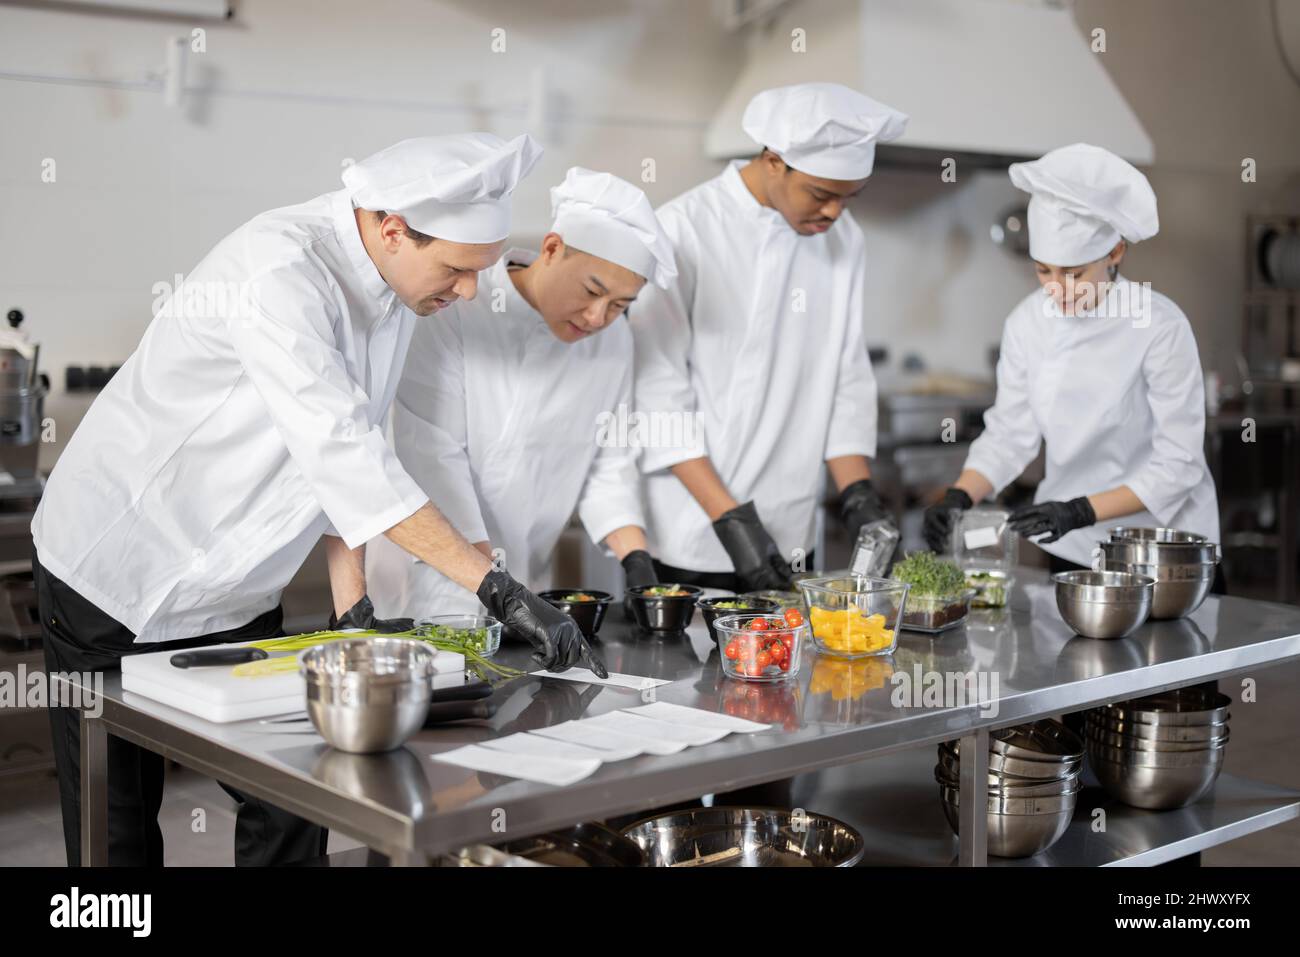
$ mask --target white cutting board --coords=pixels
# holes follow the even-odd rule
[[[171,665],[170,659],[175,650],[127,656],[121,660],[122,685],[123,689],[216,723],[225,723],[304,711],[306,692],[304,679],[295,671],[263,676],[236,676],[231,665],[182,669]],[[461,654],[434,649],[434,688],[454,685],[463,682],[464,658]],[[295,657],[301,652],[272,652],[270,658]],[[225,648],[234,645],[216,645]]]

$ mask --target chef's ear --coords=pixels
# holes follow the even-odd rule
[[[1109,278],[1113,282],[1116,278],[1121,264],[1127,249],[1126,240],[1120,239],[1110,252],[1107,258],[1107,263]]]
[[[554,232],[549,232],[543,238],[540,249],[539,257],[544,265],[550,265],[567,254],[567,247],[560,235]]]

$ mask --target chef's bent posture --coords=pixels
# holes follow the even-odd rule
[[[576,509],[593,542],[605,544],[624,564],[629,586],[655,582],[644,534],[635,452],[616,423],[631,414],[633,336],[623,316],[648,280],[665,287],[675,274],[672,250],[643,191],[616,176],[575,167],[552,193],[554,224],[536,253],[513,249],[479,277],[479,297],[459,304],[417,330],[394,404],[394,445],[401,463],[442,509],[453,526],[488,555],[495,550],[514,575],[534,588],[548,580],[552,557],[563,528]],[[478,599],[445,575],[388,543],[377,543],[367,556],[371,594],[379,613],[416,617],[434,612],[477,612]]]
[[[137,349],[92,405],[53,471],[33,523],[35,576],[47,668],[75,672],[112,669],[130,653],[278,636],[281,624],[280,593],[324,534],[335,614],[347,624],[378,627],[365,592],[363,546],[382,534],[472,591],[517,634],[533,642],[546,666],[563,668],[590,658],[575,624],[526,591],[455,532],[389,450],[381,429],[414,327],[454,301],[474,297],[478,273],[498,258],[508,231],[510,193],[541,152],[527,135],[508,142],[485,133],[406,140],[346,169],[343,190],[258,216],[218,243],[149,326]],[[111,864],[162,865],[162,837],[157,821],[163,786],[163,759],[118,737],[108,737],[108,859]],[[227,787],[238,801],[236,864],[282,863],[324,853],[326,831]],[[51,709],[68,860],[80,862],[79,724],[75,711]]]
[[[1046,469],[1033,504],[1013,513],[1010,524],[1049,552],[1053,571],[1091,566],[1093,549],[1117,518],[1127,525],[1172,527],[1218,539],[1219,525],[1215,487],[1205,461],[1203,376],[1193,332],[1185,315],[1170,299],[1118,274],[1128,245],[1158,233],[1157,200],[1145,176],[1115,154],[1088,144],[1074,144],[1009,168],[1013,184],[1031,194],[1028,211],[1030,252],[1042,288],[1026,297],[1006,319],[998,364],[996,402],[985,416],[985,432],[973,443],[961,475],[939,504],[927,510],[924,531],[929,544],[938,551],[946,543],[956,511],[1001,490],[1020,474],[1046,442]]]
[[[813,83],[762,91],[749,103],[742,127],[764,149],[756,159],[730,165],[722,174],[662,206],[657,213],[674,246],[679,277],[665,292],[650,290],[634,312],[637,412],[663,421],[682,420],[680,430],[661,428],[641,458],[650,544],[661,579],[732,589],[790,588],[790,556],[811,551],[824,465],[840,493],[840,513],[850,533],[888,514],[871,484],[868,458],[876,453],[876,387],[864,340],[864,240],[845,204],[863,188],[874,164],[875,144],[901,136],[908,117],[841,85]]]

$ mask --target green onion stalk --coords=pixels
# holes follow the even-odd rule
[[[433,638],[421,629],[417,628],[406,631],[383,633],[372,630],[350,631],[322,631],[253,642],[250,646],[267,651],[299,651],[320,644],[338,640],[375,637],[404,638],[419,640],[437,649],[463,655],[469,668],[481,679],[494,684],[526,675],[524,671],[493,662],[467,643],[443,636]]]

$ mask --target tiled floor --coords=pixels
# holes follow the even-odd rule
[[[1300,661],[1258,671],[1255,704],[1232,704],[1232,738],[1224,766],[1233,774],[1300,789]],[[166,865],[230,866],[233,862],[234,804],[213,781],[184,768],[170,768],[160,820],[164,835]],[[30,776],[0,781],[0,866],[63,865],[64,856],[56,783],[52,775]],[[1300,866],[1300,821],[1293,821],[1209,850],[1202,857],[1205,866]],[[355,841],[337,833],[331,833],[330,853],[359,847]],[[1221,680],[1220,689],[1238,699],[1241,678]],[[193,827],[195,809],[205,811],[205,829],[197,832]]]

